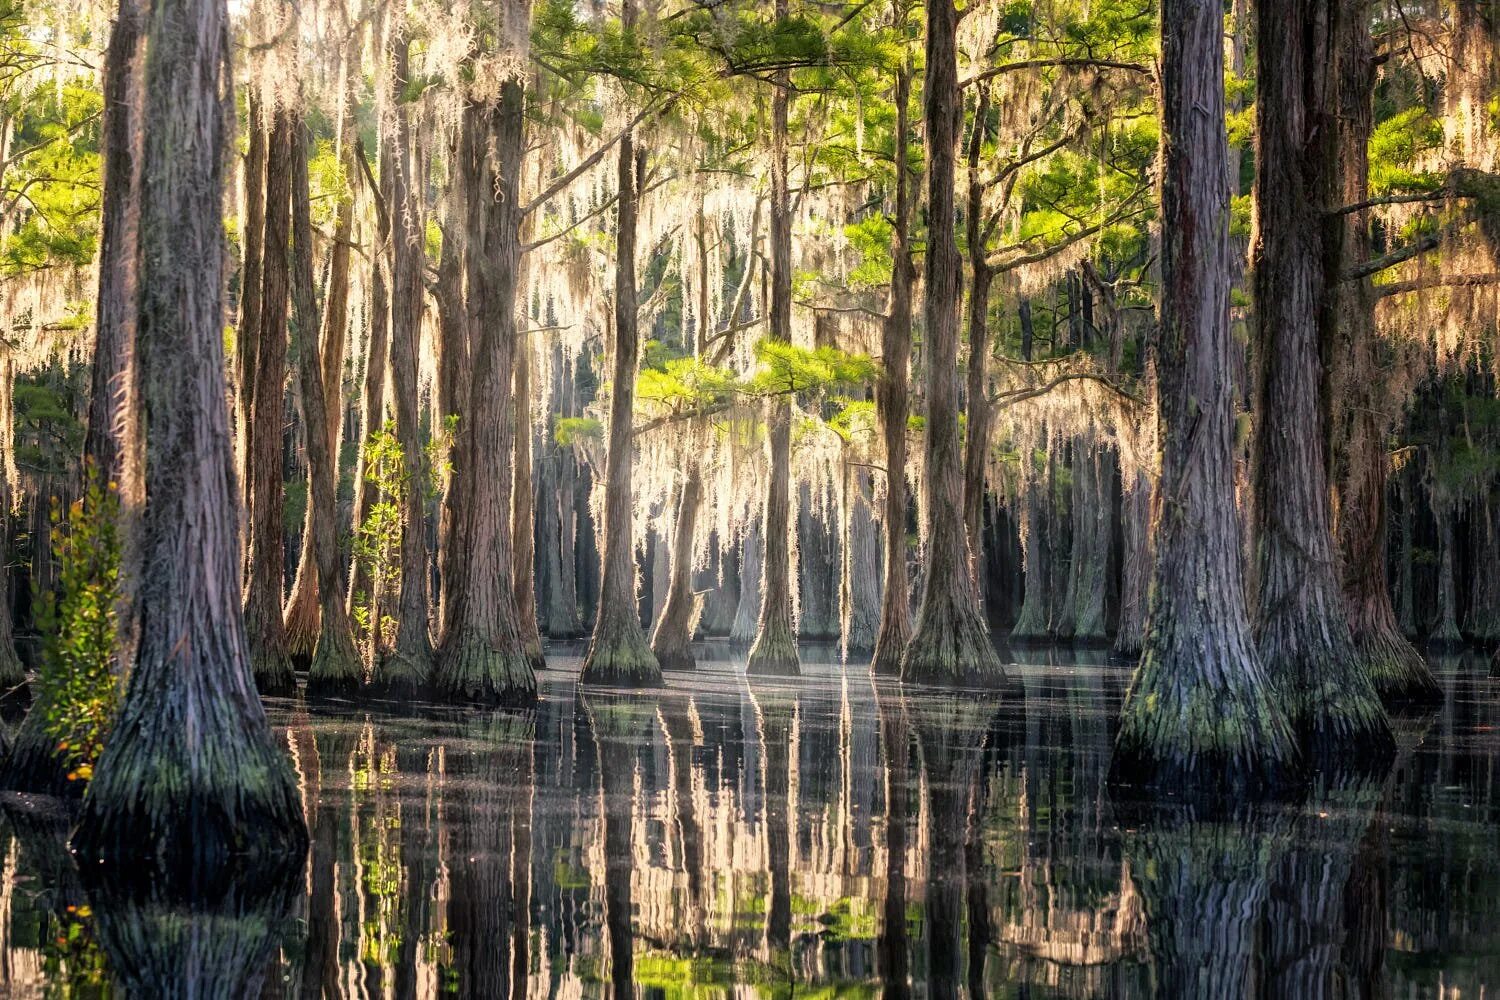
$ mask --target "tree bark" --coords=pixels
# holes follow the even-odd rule
[[[748,657],[747,670],[749,674],[794,676],[801,674],[793,621],[792,558],[788,543],[793,527],[790,520],[790,401],[783,396],[769,403],[768,423],[769,473],[765,506],[762,599],[756,636]],[[770,161],[771,188],[769,230],[771,277],[768,336],[773,342],[790,343],[791,332],[792,261],[788,145],[788,124],[791,82],[789,70],[777,72],[771,103],[771,138]],[[777,20],[789,17],[789,0],[774,0]]]
[[[1394,752],[1394,740],[1378,696],[1355,651],[1339,586],[1331,530],[1327,462],[1328,394],[1320,350],[1331,340],[1320,337],[1321,310],[1329,307],[1326,286],[1337,279],[1337,233],[1343,220],[1325,221],[1324,210],[1340,198],[1336,95],[1322,81],[1345,55],[1330,43],[1344,14],[1335,0],[1294,0],[1288,5],[1258,7],[1256,226],[1252,254],[1255,300],[1256,417],[1253,475],[1258,622],[1257,645],[1265,667],[1286,698],[1293,725],[1314,752]]]
[[[970,275],[968,322],[967,420],[965,426],[963,516],[972,582],[981,603],[983,599],[982,581],[984,561],[983,536],[983,510],[992,413],[987,394],[987,374],[989,349],[988,320],[990,292],[995,272],[989,265],[983,223],[984,183],[979,169],[990,103],[989,86],[981,83],[967,153],[967,178],[968,184],[965,225]]]
[[[1167,0],[1162,11],[1162,291],[1155,357],[1159,381],[1159,435],[1162,461],[1155,515],[1155,565],[1144,652],[1126,696],[1110,774],[1114,784],[1234,797],[1268,791],[1285,784],[1296,762],[1296,748],[1286,715],[1252,645],[1242,584],[1242,558],[1234,500],[1235,398],[1231,374],[1234,345],[1229,323],[1230,261],[1221,5],[1209,0]]]
[[[244,620],[257,687],[265,694],[288,694],[295,690],[282,617],[283,561],[283,432],[288,331],[290,214],[292,134],[295,124],[291,109],[277,108],[268,142],[261,325],[250,379],[253,390],[247,436],[249,452],[249,537],[244,604]]]
[[[898,676],[900,664],[911,635],[911,589],[907,574],[907,497],[906,466],[913,270],[910,247],[911,206],[909,178],[906,161],[909,128],[908,115],[912,71],[909,61],[904,59],[896,74],[894,99],[896,107],[895,208],[893,219],[892,274],[889,308],[881,327],[882,376],[876,384],[876,408],[886,461],[886,489],[882,516],[884,524],[884,575],[879,627],[871,662],[871,672],[879,676]],[[903,12],[900,28],[905,33],[906,17]]]
[[[244,222],[242,238],[244,248],[240,274],[240,296],[235,358],[235,396],[238,438],[238,482],[242,512],[248,520],[253,480],[250,463],[253,414],[254,383],[261,330],[265,233],[267,164],[270,126],[264,119],[260,101],[252,86],[247,96],[248,146],[244,166]]]
[[[408,104],[401,97],[407,83],[409,39],[404,37],[393,40],[395,65],[392,80],[395,123],[390,141],[395,149],[390,206],[392,221],[391,366],[397,437],[401,451],[404,485],[401,497],[401,570],[395,648],[377,664],[373,677],[377,687],[393,692],[411,691],[427,684],[433,672],[433,651],[429,631],[429,579],[426,505],[429,482],[429,467],[421,429],[418,377],[423,310],[424,228],[420,202],[411,175],[413,168],[411,125]]]
[[[924,509],[928,554],[924,591],[915,631],[902,662],[901,678],[916,683],[1001,685],[1007,677],[988,633],[969,566],[963,527],[963,459],[958,428],[958,311],[960,262],[954,231],[955,154],[962,111],[957,82],[956,49],[957,14],[952,0],[928,0],[927,11],[926,74],[924,95],[927,137],[929,239],[924,310],[927,344],[926,503]]]
[[[321,378],[328,469],[336,490],[341,419],[343,411],[343,368],[348,318],[349,286],[352,257],[352,206],[348,199],[340,199],[336,207],[324,308],[318,329],[319,363],[316,370]],[[290,597],[283,614],[290,657],[310,663],[320,634],[320,586],[311,484],[309,479],[307,512],[304,519],[302,543]],[[341,568],[334,581],[342,593],[343,579]],[[351,152],[349,136],[342,137],[346,156]],[[338,538],[337,513],[329,529]],[[308,193],[295,188],[294,199],[305,199]],[[309,413],[308,434],[317,425]],[[299,322],[299,337],[306,327]],[[311,410],[304,396],[304,411]],[[344,125],[346,132],[353,127],[348,121]]]
[[[511,79],[502,84],[498,104],[467,107],[464,127],[486,129],[487,138],[475,146],[492,150],[493,167],[486,158],[473,192],[486,192],[482,242],[469,244],[476,265],[470,290],[475,319],[469,419],[460,421],[458,445],[464,475],[455,481],[457,529],[465,551],[451,589],[450,622],[444,634],[435,682],[437,690],[450,699],[506,704],[532,702],[536,696],[536,681],[516,619],[510,463],[513,456],[516,412],[512,394],[518,341],[516,298],[520,251],[520,175],[524,150],[524,96],[521,82]],[[529,580],[529,566],[520,572]]]
[[[600,595],[593,634],[583,664],[580,682],[632,687],[653,687],[661,684],[661,669],[644,636],[637,606],[637,573],[634,556],[633,520],[633,435],[635,384],[639,362],[638,297],[636,262],[640,183],[645,168],[645,150],[637,154],[634,134],[628,131],[620,140],[617,163],[616,262],[614,297],[614,342],[606,469],[604,544]],[[636,11],[634,0],[624,0],[621,23],[627,36],[634,32]]]
[[[470,316],[463,292],[465,270],[477,266],[460,245],[483,230],[474,220],[482,199],[472,194],[481,151],[474,148],[478,130],[461,127],[455,144],[448,195],[447,225],[443,232],[436,289],[439,312],[438,345],[438,376],[435,388],[436,415],[443,425],[451,418],[461,419],[468,410],[469,375],[472,367]],[[452,581],[460,575],[455,562],[464,546],[456,536],[455,483],[460,474],[458,448],[450,440],[442,490],[437,551],[439,582],[439,619],[443,632],[448,628],[449,591]]]
[[[762,597],[762,568],[765,549],[763,538],[763,521],[754,516],[745,529],[741,540],[742,554],[740,565],[740,591],[738,605],[730,636],[731,642],[747,644],[753,641],[757,624],[759,620]]]
[[[1438,531],[1439,553],[1437,572],[1437,614],[1434,627],[1428,639],[1428,647],[1438,650],[1454,650],[1462,647],[1463,641],[1458,622],[1455,577],[1455,542],[1454,516],[1449,501],[1435,498],[1433,509]]]
[[[318,343],[319,320],[314,291],[312,232],[308,170],[308,147],[310,140],[306,126],[299,123],[294,133],[292,157],[293,192],[292,221],[293,257],[293,295],[298,323],[298,359],[307,432],[309,522],[305,547],[313,549],[318,601],[318,629],[310,664],[307,686],[310,693],[346,693],[355,690],[363,679],[362,666],[344,603],[338,565],[340,557],[336,529],[336,425],[329,421],[330,403],[338,398],[337,388],[329,391],[327,358],[320,355]],[[329,296],[330,309],[337,304],[334,295]],[[334,385],[340,372],[334,367]]]
[[[652,651],[664,670],[693,670],[695,663],[691,640],[702,601],[692,591],[693,542],[702,494],[701,476],[697,464],[691,460],[685,473],[677,508],[670,563],[670,581],[664,603],[656,623],[651,642]]]
[[[1127,656],[1138,656],[1142,652],[1146,626],[1146,616],[1151,576],[1153,539],[1151,532],[1151,519],[1153,484],[1148,473],[1138,470],[1124,497],[1122,508],[1123,565],[1119,619],[1114,646],[1115,652]]]
[[[82,858],[108,863],[118,871],[150,858],[158,877],[170,874],[203,877],[222,864],[302,858],[309,843],[293,773],[273,736],[254,686],[239,599],[234,468],[224,373],[224,263],[222,197],[230,116],[225,107],[228,27],[224,5],[213,0],[156,0],[148,24],[140,220],[141,262],[138,356],[146,437],[144,555],[153,572],[140,594],[141,636],[121,709],[100,760],[73,843]]]
[[[1028,642],[1044,642],[1050,638],[1047,605],[1048,576],[1043,543],[1044,508],[1037,496],[1046,488],[1044,483],[1029,478],[1023,483],[1019,514],[1023,554],[1024,588],[1022,607],[1010,636],[1013,641]]]
[[[513,500],[511,527],[514,548],[513,569],[517,623],[525,653],[533,671],[543,669],[545,664],[537,617],[536,597],[533,466],[531,412],[531,351],[525,335],[518,331],[514,367],[515,431]]]
[[[878,632],[880,605],[880,553],[874,519],[871,474],[865,469],[850,469],[845,467],[846,486],[843,492],[845,509],[842,519],[845,535],[842,546],[841,599],[841,640],[845,656],[869,654],[873,651]]]

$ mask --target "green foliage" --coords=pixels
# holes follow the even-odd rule
[[[755,345],[755,354],[762,367],[746,382],[747,392],[760,395],[812,392],[828,394],[858,390],[872,384],[880,370],[878,364],[867,355],[846,352],[832,347],[804,348],[765,337]]]
[[[87,472],[85,495],[64,512],[54,498],[52,513],[52,543],[59,562],[58,592],[41,595],[38,623],[43,637],[43,655],[37,679],[38,703],[45,712],[45,729],[67,766],[69,780],[89,781],[120,704],[121,683],[113,671],[119,638],[117,607],[121,598],[120,579],[121,547],[118,530],[120,507],[116,483],[102,483],[92,467]]]
[[[599,419],[591,417],[574,417],[556,416],[554,420],[554,439],[560,446],[569,447],[586,440],[602,440],[604,436],[604,427]]]

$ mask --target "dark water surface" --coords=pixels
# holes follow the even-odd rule
[[[1114,725],[1129,669],[1083,652],[1017,652],[1026,697],[997,700],[872,685],[863,665],[839,666],[830,651],[807,649],[801,682],[749,682],[727,655],[649,695],[575,694],[577,658],[557,657],[541,679],[542,705],[527,714],[395,705],[382,714],[348,703],[271,702],[300,772],[314,845],[305,871],[289,886],[257,884],[196,904],[117,899],[84,889],[58,841],[29,822],[0,823],[0,995],[105,995],[112,976],[129,977],[144,996],[407,997],[979,997],[1315,996],[1482,997],[1500,992],[1500,688],[1482,658],[1440,662],[1447,700],[1437,714],[1400,723],[1401,756],[1386,775],[1320,781],[1303,804],[1212,823],[1173,818],[1123,827],[1103,791]]]

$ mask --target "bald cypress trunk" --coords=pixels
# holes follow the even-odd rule
[[[525,652],[533,670],[544,669],[545,663],[537,617],[535,559],[535,523],[531,414],[531,352],[525,334],[517,330],[514,366],[515,422],[514,474],[511,527],[514,550],[513,571],[517,625]]]
[[[1155,522],[1155,566],[1144,652],[1126,696],[1110,774],[1113,783],[1235,796],[1279,787],[1296,763],[1296,749],[1287,717],[1252,645],[1242,584],[1242,558],[1234,500],[1234,394],[1231,369],[1234,344],[1229,325],[1230,259],[1221,5],[1210,0],[1167,0],[1162,12],[1162,295],[1154,356],[1159,378],[1159,434],[1162,464]]]
[[[1334,0],[1297,0],[1289,5],[1258,7],[1257,173],[1255,181],[1256,229],[1253,249],[1257,428],[1253,470],[1259,653],[1274,682],[1282,689],[1294,727],[1317,750],[1390,753],[1395,745],[1377,693],[1355,650],[1339,585],[1331,532],[1326,439],[1328,394],[1321,353],[1330,339],[1320,336],[1336,318],[1319,314],[1331,306],[1324,287],[1337,280],[1339,219],[1325,220],[1324,211],[1340,201],[1336,95],[1322,83],[1331,66],[1348,57],[1332,42],[1344,12]]]
[[[747,663],[747,673],[767,675],[800,675],[793,619],[792,556],[788,542],[794,527],[790,518],[790,456],[791,402],[783,397],[769,402],[768,423],[769,474],[765,508],[762,600],[756,635]],[[788,146],[788,120],[791,82],[789,71],[779,71],[771,100],[771,176],[770,221],[771,281],[768,334],[771,340],[789,344],[791,336],[792,263]],[[776,18],[785,19],[789,12],[789,0],[775,0]]]
[[[144,559],[154,569],[140,596],[141,634],[123,703],[93,778],[74,844],[83,858],[138,866],[147,857],[164,873],[201,875],[232,860],[302,858],[308,838],[291,768],[271,732],[254,686],[239,600],[234,469],[224,374],[222,192],[230,116],[224,112],[227,14],[218,0],[156,0],[148,22],[141,205],[141,269],[138,356],[146,434]]]
[[[519,260],[519,189],[524,130],[524,95],[520,81],[506,80],[495,105],[466,107],[464,127],[487,130],[475,148],[493,150],[479,166],[479,182],[471,192],[493,192],[484,198],[482,242],[470,242],[471,258],[476,264],[470,289],[475,317],[472,380],[467,418],[457,427],[462,476],[455,480],[455,526],[465,551],[448,593],[450,613],[438,661],[434,687],[446,698],[504,704],[527,703],[536,698],[536,682],[517,622],[510,466],[513,459],[516,411],[512,394],[517,351],[516,294]],[[531,567],[520,570],[529,581]]]
[[[355,690],[363,679],[362,666],[344,603],[338,568],[339,556],[336,519],[336,429],[329,419],[330,401],[337,399],[337,389],[328,392],[327,359],[320,354],[317,335],[320,325],[313,287],[313,255],[308,176],[308,131],[299,123],[293,140],[293,293],[298,323],[298,361],[303,390],[303,406],[307,421],[308,491],[309,521],[305,545],[313,549],[318,601],[317,632],[309,669],[308,690],[314,692],[345,692]],[[339,303],[330,295],[330,308]]]
[[[1455,517],[1450,500],[1435,498],[1433,505],[1434,516],[1437,522],[1438,541],[1437,592],[1437,611],[1433,629],[1428,639],[1428,646],[1439,651],[1461,648],[1463,641],[1458,624],[1455,569],[1455,550],[1456,546],[1454,522]]]
[[[844,495],[842,562],[840,603],[841,611],[841,638],[845,656],[872,653],[878,632],[880,604],[880,553],[875,526],[871,477],[867,470],[846,468]]]
[[[691,641],[701,603],[692,590],[693,541],[702,494],[701,476],[697,464],[691,462],[685,474],[678,501],[670,561],[670,579],[665,600],[657,620],[651,642],[652,650],[663,670],[692,670],[695,664]]]
[[[429,568],[425,511],[430,472],[420,420],[418,373],[423,306],[424,226],[420,203],[411,173],[414,168],[408,105],[401,97],[407,83],[409,38],[394,39],[395,68],[392,77],[395,124],[390,141],[395,149],[390,208],[392,215],[391,368],[397,438],[400,444],[404,485],[401,495],[401,570],[395,648],[375,666],[374,681],[378,687],[400,691],[413,690],[428,683],[433,669],[433,651],[429,631]]]
[[[319,344],[317,373],[321,380],[326,448],[330,460],[328,471],[336,488],[340,425],[343,411],[343,363],[348,322],[349,283],[352,260],[352,204],[342,198],[336,206],[324,307],[315,343]],[[308,501],[299,556],[292,589],[283,615],[291,658],[310,663],[320,632],[320,585],[311,483],[309,479]],[[305,200],[308,196],[300,187],[293,190],[295,199]],[[311,435],[317,424],[309,413],[307,434]],[[342,568],[334,580],[342,594]],[[336,516],[330,528],[337,539]],[[346,155],[352,138],[344,137]],[[299,375],[304,382],[310,376],[304,371]],[[304,395],[304,412],[311,409]],[[307,328],[299,322],[299,336]],[[309,268],[312,249],[308,244]],[[309,468],[312,462],[309,448]]]
[[[1029,478],[1021,488],[1022,496],[1019,502],[1019,519],[1022,545],[1024,576],[1024,592],[1021,610],[1010,635],[1012,641],[1039,642],[1049,639],[1047,603],[1047,574],[1043,543],[1044,509],[1040,495],[1046,484]]]
[[[893,219],[892,274],[889,310],[882,323],[881,342],[883,373],[876,386],[876,406],[886,465],[886,492],[883,512],[884,576],[879,626],[870,668],[875,675],[896,676],[911,634],[910,587],[907,571],[907,497],[906,466],[913,268],[910,252],[911,204],[906,156],[909,127],[908,114],[912,69],[905,61],[896,72],[894,100],[896,105],[895,215]]]
[[[740,595],[730,635],[731,642],[747,644],[754,640],[756,626],[759,620],[762,597],[762,568],[765,549],[762,521],[755,517],[746,527],[740,543],[742,552],[740,564]]]
[[[632,476],[634,401],[639,358],[638,301],[636,262],[640,183],[645,169],[645,150],[637,151],[632,132],[621,137],[617,160],[616,265],[615,277],[613,367],[610,400],[601,589],[593,634],[583,665],[581,681],[630,687],[649,687],[661,684],[661,669],[645,638],[637,606],[637,586],[632,519],[635,499]],[[620,20],[627,35],[635,30],[635,0],[625,0]]]
[[[1114,646],[1116,652],[1129,657],[1141,654],[1144,640],[1152,561],[1151,515],[1153,484],[1149,475],[1138,469],[1124,494],[1121,513],[1122,531],[1122,564],[1119,620]]]
[[[371,436],[382,430],[385,420],[385,392],[390,344],[390,315],[386,265],[390,230],[388,214],[380,206],[384,205],[383,194],[372,192],[378,208],[375,241],[379,251],[371,255],[368,333],[364,354],[365,368],[361,396],[360,445],[355,467],[354,502],[351,525],[353,532],[359,531],[378,499],[376,486],[368,478],[368,447]],[[354,559],[349,572],[346,606],[351,609],[370,600],[372,583],[367,565],[362,560]],[[391,171],[383,168],[383,175],[388,179]],[[389,188],[387,179],[382,181],[382,187]]]
[[[240,272],[240,295],[234,363],[239,498],[242,513],[248,517],[252,479],[250,468],[250,439],[252,434],[254,381],[260,337],[263,284],[268,137],[269,123],[265,121],[259,99],[253,86],[247,96],[248,143],[244,166],[244,216],[242,232],[243,250]]]
[[[930,0],[927,6],[926,76],[924,97],[927,134],[929,243],[927,256],[925,322],[927,341],[926,503],[927,569],[923,597],[915,631],[902,662],[901,679],[920,683],[997,685],[1005,682],[1005,672],[990,639],[969,567],[963,524],[963,463],[958,426],[958,311],[960,262],[954,231],[955,154],[963,108],[957,85],[956,46],[957,13],[952,0]]]
[[[1387,702],[1432,701],[1441,694],[1428,666],[1398,627],[1387,576],[1387,486],[1390,464],[1386,448],[1403,403],[1385,388],[1382,344],[1375,327],[1373,290],[1368,277],[1350,282],[1329,281],[1330,300],[1324,314],[1325,336],[1332,347],[1331,360],[1335,483],[1339,496],[1339,515],[1335,528],[1342,571],[1342,594],[1357,655],[1380,697]],[[1374,60],[1368,22],[1369,0],[1349,0],[1339,39],[1342,55],[1338,77],[1340,197],[1344,204],[1357,204],[1368,199],[1368,145],[1373,125]],[[1338,270],[1374,257],[1367,211],[1348,214],[1339,233]]]
[[[978,598],[983,599],[983,515],[986,470],[992,414],[987,392],[989,341],[988,319],[990,292],[995,272],[989,265],[983,221],[984,185],[979,168],[990,104],[988,83],[980,85],[967,154],[967,202],[965,210],[965,225],[970,281],[968,324],[967,417],[965,425],[963,514],[970,573]]]
[[[247,427],[249,482],[249,538],[244,599],[244,620],[257,687],[265,694],[288,694],[295,689],[281,612],[283,580],[283,427],[288,333],[290,208],[292,132],[295,125],[290,109],[276,110],[268,143],[261,321],[253,367],[248,373],[252,389],[250,418]]]

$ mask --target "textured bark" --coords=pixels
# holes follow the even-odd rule
[[[461,420],[469,408],[469,375],[472,367],[470,317],[463,291],[465,271],[478,265],[460,245],[478,237],[483,230],[478,218],[482,199],[468,195],[474,188],[482,152],[473,146],[480,137],[475,129],[460,127],[454,150],[454,160],[447,198],[447,224],[443,234],[436,287],[438,310],[438,376],[435,388],[435,410],[440,421],[456,416]],[[460,475],[458,449],[450,445],[442,489],[437,548],[439,583],[439,621],[444,632],[449,624],[449,588],[460,571],[454,560],[462,555],[463,543],[456,536],[455,483]]]
[[[224,109],[227,26],[224,6],[211,0],[156,0],[148,21],[141,206],[141,267],[138,354],[146,437],[144,557],[153,571],[140,591],[141,634],[123,703],[89,789],[74,845],[84,859],[202,879],[227,862],[247,866],[255,859],[303,859],[308,838],[291,768],[271,732],[254,686],[239,599],[234,466],[225,386],[222,197],[230,117]]]
[[[839,637],[839,536],[832,531],[824,511],[814,506],[810,484],[803,482],[798,486],[797,547],[798,590],[797,595],[797,622],[799,638],[820,642],[835,640]]]
[[[579,635],[580,623],[575,557],[577,460],[570,448],[560,448],[550,443],[544,463],[544,483],[540,494],[544,502],[540,521],[545,528],[540,532],[545,546],[542,562],[546,567],[547,597],[545,604],[546,634],[555,638],[574,638]],[[553,345],[554,399],[564,400],[561,408],[564,415],[574,415],[575,383],[563,361],[562,347],[559,341]]]
[[[368,335],[364,353],[365,369],[361,396],[360,445],[355,467],[354,500],[351,527],[357,533],[377,500],[377,488],[367,477],[367,447],[370,437],[381,430],[385,420],[385,391],[390,345],[390,324],[389,297],[385,266],[387,254],[381,252],[373,255],[371,263]],[[346,606],[351,609],[357,604],[368,600],[372,584],[367,567],[356,559],[349,570]],[[382,212],[377,214],[376,246],[384,248],[388,245],[390,235],[388,217]],[[390,171],[383,169],[383,176],[390,177]]]
[[[980,166],[990,102],[988,83],[980,86],[967,153],[967,202],[965,210],[965,225],[970,281],[967,330],[969,346],[966,382],[967,416],[965,427],[963,514],[971,578],[981,601],[983,597],[982,579],[985,562],[983,543],[983,513],[992,411],[987,395],[987,377],[989,346],[988,320],[990,292],[995,272],[989,265],[983,220],[985,187]]]
[[[1112,494],[1115,466],[1113,451],[1096,443],[1080,461],[1088,473],[1086,504],[1083,527],[1088,544],[1081,550],[1075,537],[1076,584],[1073,640],[1077,643],[1102,643],[1108,638],[1105,617],[1110,552],[1113,542],[1115,519],[1115,507]]]
[[[1338,203],[1336,108],[1324,78],[1342,55],[1329,43],[1343,14],[1335,0],[1294,0],[1288,5],[1258,7],[1256,226],[1252,254],[1255,300],[1254,538],[1258,592],[1257,646],[1266,668],[1286,699],[1293,726],[1315,751],[1392,753],[1395,744],[1379,698],[1355,651],[1340,590],[1331,532],[1326,444],[1328,398],[1321,357],[1320,310],[1329,308],[1325,284],[1335,279],[1338,220],[1325,222],[1324,205]]]
[[[636,267],[639,182],[644,173],[645,150],[638,157],[633,134],[627,132],[620,140],[617,164],[618,179],[613,361],[606,466],[606,485],[600,596],[593,633],[580,678],[581,682],[629,687],[649,687],[661,684],[661,669],[646,640],[637,607],[637,583],[633,531],[633,435],[635,384],[639,364],[638,295]],[[635,4],[626,0],[621,18],[627,32],[634,30]]]
[[[236,427],[238,434],[238,485],[242,512],[248,516],[252,483],[250,464],[254,385],[260,337],[263,284],[268,137],[269,125],[264,120],[259,100],[252,86],[247,96],[248,146],[244,166],[244,187],[243,258],[241,264],[239,313],[236,331],[235,378]]]
[[[329,392],[327,364],[318,346],[319,319],[313,284],[313,253],[308,180],[308,147],[310,140],[306,126],[299,124],[295,130],[292,158],[293,188],[292,230],[293,246],[293,294],[298,324],[298,358],[304,412],[307,420],[308,500],[310,515],[305,546],[313,550],[318,602],[317,629],[307,684],[310,693],[351,692],[363,679],[362,665],[344,603],[338,565],[340,560],[336,519],[336,432],[329,418],[330,409],[336,409],[337,389]]]
[[[765,549],[761,519],[755,517],[746,528],[741,543],[742,558],[740,564],[740,591],[738,604],[730,636],[732,642],[749,644],[754,639],[756,626],[759,620],[762,598],[762,568]]]
[[[726,638],[732,630],[740,598],[739,546],[724,547],[716,532],[710,535],[710,564],[699,572],[697,588],[706,591],[699,627],[701,635]]]
[[[962,113],[957,81],[955,33],[958,19],[953,0],[930,0],[927,6],[926,76],[924,94],[927,140],[929,237],[924,312],[928,351],[926,381],[927,421],[925,434],[927,573],[915,631],[901,663],[902,681],[942,684],[1004,684],[1005,672],[991,640],[969,569],[963,525],[963,462],[958,425],[958,343],[959,257],[954,231],[955,153]]]
[[[1052,631],[1058,639],[1071,640],[1075,634],[1080,592],[1080,577],[1092,559],[1092,479],[1094,471],[1088,453],[1089,438],[1081,438],[1071,446],[1068,464],[1071,473],[1070,494],[1071,529],[1069,533],[1070,548],[1068,556],[1065,588],[1060,606],[1052,621]]]
[[[756,635],[747,662],[747,673],[763,675],[799,675],[800,671],[793,620],[792,557],[788,543],[793,528],[790,518],[790,401],[782,397],[769,403],[768,424],[769,471],[764,512],[764,549],[762,598]],[[777,73],[771,101],[771,120],[769,237],[771,278],[768,335],[771,340],[789,344],[791,335],[792,259],[788,148],[788,121],[790,94],[790,73],[784,70]],[[788,0],[775,0],[777,19],[786,19],[789,9]]]
[[[1121,516],[1123,547],[1119,620],[1114,645],[1115,652],[1127,656],[1138,656],[1143,650],[1151,573],[1153,541],[1150,529],[1153,485],[1149,475],[1137,470],[1133,483],[1124,495]]]
[[[518,339],[516,301],[519,258],[519,186],[524,130],[524,97],[520,81],[504,82],[497,105],[467,107],[464,128],[485,128],[487,137],[477,148],[492,148],[493,167],[487,159],[473,192],[494,192],[484,198],[483,242],[469,244],[477,265],[470,288],[475,316],[470,411],[458,428],[458,447],[464,475],[455,480],[457,529],[466,551],[449,592],[451,618],[443,637],[434,687],[450,699],[506,704],[527,703],[536,698],[536,680],[518,627],[515,599],[510,463],[513,456],[516,412],[512,396]],[[529,579],[529,566],[520,571]]]
[[[343,366],[348,319],[349,287],[352,258],[352,206],[346,198],[337,204],[324,307],[318,329],[319,358],[316,370],[321,378],[326,448],[330,457],[329,474],[336,488],[341,419],[343,412]],[[291,591],[283,616],[290,656],[296,661],[311,662],[320,633],[320,583],[311,481],[298,562]],[[308,435],[317,424],[304,393],[303,408],[308,416]],[[294,188],[294,199],[305,200],[308,194],[300,186]],[[342,595],[342,569],[338,566],[335,583]],[[337,540],[338,530],[336,513],[330,529]],[[301,371],[298,379],[306,385],[307,371]],[[307,327],[299,321],[299,337]],[[346,152],[351,140],[345,136]],[[312,248],[308,244],[309,266]],[[309,447],[308,465],[312,464]],[[300,257],[294,266],[301,267]]]
[[[295,689],[282,618],[283,559],[283,427],[288,333],[290,208],[293,117],[289,110],[277,109],[268,141],[261,320],[253,368],[247,373],[252,387],[250,419],[247,425],[249,534],[244,601],[244,618],[256,684],[263,693],[286,694]]]
[[[534,499],[531,412],[531,352],[523,334],[517,331],[516,356],[514,360],[514,473],[511,526],[514,551],[513,570],[517,624],[525,653],[534,671],[546,667],[537,619],[535,563]]]
[[[1126,696],[1111,769],[1111,782],[1190,794],[1200,792],[1235,797],[1274,789],[1284,783],[1297,760],[1289,722],[1252,646],[1242,583],[1242,558],[1234,500],[1234,393],[1231,375],[1234,346],[1229,323],[1230,260],[1221,6],[1208,0],[1167,0],[1162,12],[1162,295],[1154,358],[1159,377],[1159,436],[1162,462],[1155,516],[1155,564],[1144,652]]]
[[[1050,636],[1047,607],[1047,583],[1048,577],[1043,542],[1044,508],[1040,496],[1045,487],[1043,483],[1029,479],[1022,486],[1023,496],[1020,503],[1019,515],[1023,554],[1024,588],[1022,606],[1010,636],[1013,641],[1030,642],[1046,641]]]
[[[842,546],[841,597],[841,639],[845,656],[869,654],[873,651],[878,632],[881,601],[880,586],[880,552],[872,506],[873,500],[870,472],[863,469],[846,470],[847,483],[844,492],[845,511],[842,520],[845,535]]]
[[[429,579],[427,531],[425,515],[429,473],[421,426],[418,373],[423,306],[423,279],[425,230],[420,199],[411,175],[413,164],[409,103],[399,98],[407,83],[409,38],[393,40],[395,67],[392,75],[394,126],[389,141],[395,151],[390,204],[392,215],[391,365],[396,434],[401,449],[405,487],[401,499],[400,593],[396,611],[397,631],[394,649],[375,666],[374,685],[390,691],[409,691],[428,683],[433,671],[433,651],[429,631]]]
[[[876,386],[876,406],[886,465],[886,493],[883,513],[884,573],[879,628],[871,661],[871,673],[884,676],[899,676],[901,659],[911,636],[911,589],[907,574],[907,524],[908,508],[906,466],[913,270],[910,248],[911,207],[909,171],[905,160],[909,129],[908,114],[912,69],[905,60],[896,72],[894,100],[896,107],[896,165],[892,255],[893,263],[889,309],[881,327],[881,353],[884,371]]]
[[[1455,542],[1454,515],[1448,501],[1436,500],[1432,507],[1437,524],[1439,552],[1437,571],[1437,612],[1433,628],[1428,638],[1428,647],[1439,650],[1450,650],[1459,648],[1464,644],[1458,623],[1455,572]]]
[[[693,541],[702,494],[701,478],[697,464],[691,464],[685,475],[678,502],[670,562],[670,581],[666,597],[656,623],[651,642],[652,651],[664,670],[692,670],[695,665],[691,642],[701,602],[692,590]]]

